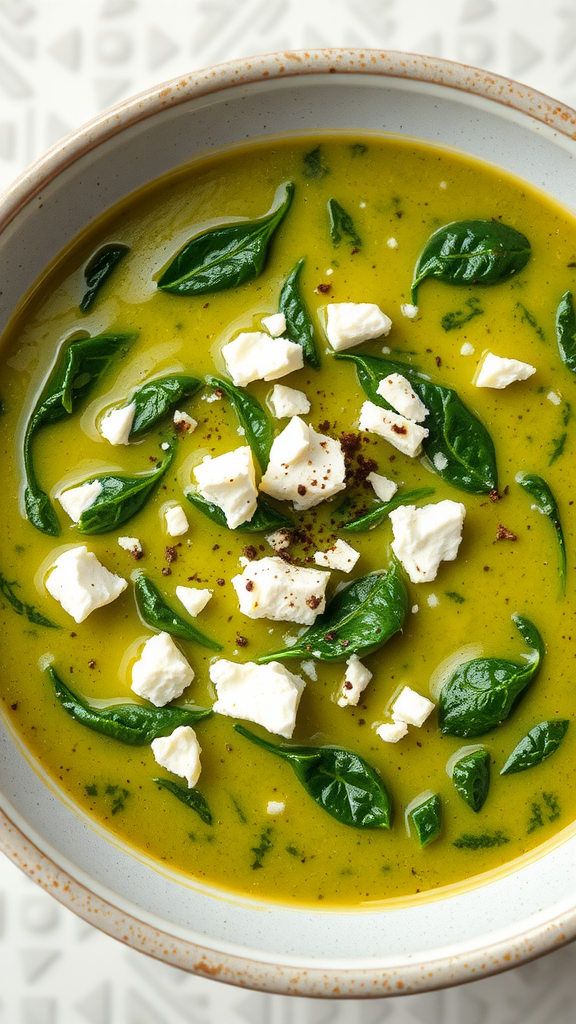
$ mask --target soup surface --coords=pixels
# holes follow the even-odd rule
[[[518,180],[455,153],[393,137],[343,137],[273,141],[198,161],[136,195],[91,227],[45,275],[2,339],[3,542],[0,676],[3,714],[33,756],[80,809],[142,854],[201,883],[274,901],[353,906],[420,894],[472,878],[524,855],[575,820],[576,734],[573,703],[574,626],[574,435],[571,404],[574,380],[556,345],[555,313],[576,279],[576,222],[569,213]],[[196,787],[210,813],[200,814],[153,779],[170,779],[185,793],[187,783],[157,765],[149,743],[132,745],[88,728],[65,710],[45,669],[49,662],[67,688],[97,709],[139,700],[131,690],[133,664],[154,632],[138,614],[131,577],[143,572],[174,611],[222,646],[221,652],[175,638],[196,676],[177,703],[211,708],[216,695],[208,669],[219,658],[242,663],[288,647],[305,626],[242,615],[231,580],[254,560],[275,555],[263,531],[250,534],[220,526],[184,497],[203,458],[238,449],[249,442],[228,395],[203,379],[210,374],[229,380],[221,349],[241,332],[262,331],[262,318],[278,312],[281,287],[301,258],[300,293],[312,319],[320,369],[308,365],[275,381],[306,393],[312,408],[302,419],[321,433],[342,440],[347,466],[347,490],[303,513],[286,502],[270,502],[294,523],[287,556],[293,564],[314,567],[314,551],[325,551],[341,536],[361,555],[351,573],[331,570],[327,597],[344,584],[394,564],[388,516],[373,529],[348,533],[341,524],[382,504],[365,476],[373,470],[398,484],[397,499],[421,487],[434,492],[413,503],[463,502],[466,514],[456,559],[442,562],[432,583],[405,582],[408,597],[403,629],[363,660],[373,675],[357,706],[339,707],[348,652],[337,662],[302,656],[281,663],[305,682],[291,744],[341,747],[361,756],[383,781],[394,809],[391,828],[357,827],[334,818],[306,792],[290,763],[235,731],[233,719],[216,713],[195,724],[203,765]],[[345,351],[390,360],[453,390],[492,438],[499,477],[477,494],[453,485],[442,459],[411,458],[357,424],[366,394],[351,359],[336,359],[325,335],[327,305],[375,302],[393,321],[389,334]],[[438,704],[442,688],[461,664],[474,659],[506,659],[526,670],[531,653],[511,618],[516,612],[538,627],[547,651],[528,686],[480,734],[452,735],[440,729],[437,710],[396,743],[384,742],[377,733],[404,685]],[[237,286],[193,294],[173,294],[158,287],[159,278],[188,240],[217,226],[260,218],[280,204],[287,181],[295,183],[293,202],[272,236],[262,272]],[[61,523],[58,538],[40,531],[25,517],[23,452],[26,427],[39,395],[70,341],[106,333],[132,336],[90,393],[71,413],[41,427],[33,439],[34,470]],[[415,265],[432,234],[446,224],[464,221],[501,222],[530,240],[530,260],[492,284],[423,279],[417,295],[417,314],[407,307]],[[56,494],[101,474],[150,472],[165,456],[162,444],[176,451],[171,465],[134,517],[107,532],[83,535],[62,510]],[[136,440],[113,449],[98,431],[102,416],[149,380],[181,373],[200,379],[204,385],[176,406],[198,420],[198,428],[175,435],[171,412]],[[45,590],[48,571],[62,551],[83,544],[129,585],[117,599],[77,624]],[[446,772],[452,755],[470,745],[485,750],[491,778],[485,803],[475,811]],[[474,377],[486,351],[534,365],[536,373],[503,389],[475,387]],[[515,480],[519,471],[541,476],[556,497],[567,550],[566,589],[562,592],[556,515],[539,515],[534,497]],[[82,313],[86,263],[107,242],[130,247]],[[423,847],[404,813],[421,793],[440,797],[440,835]],[[542,722],[555,724],[533,741],[526,770],[499,774],[518,742]],[[194,620],[177,601],[176,586],[209,588],[214,596]],[[256,380],[242,390],[258,399],[277,435],[290,421],[274,417],[269,397],[275,382]],[[171,538],[163,515],[170,501],[184,506],[189,532]],[[137,562],[117,541],[127,535],[141,540],[143,555]],[[281,745],[287,741],[245,721],[250,733]]]

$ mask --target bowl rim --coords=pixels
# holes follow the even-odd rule
[[[537,924],[514,939],[499,940],[459,954],[437,955],[425,963],[407,963],[398,968],[358,967],[327,969],[324,965],[302,969],[259,960],[257,956],[242,956],[219,952],[167,933],[118,909],[86,887],[39,849],[0,807],[0,848],[19,868],[72,911],[107,934],[132,947],[176,967],[237,986],[282,994],[336,998],[384,997],[428,991],[486,977],[528,961],[576,938],[576,908],[541,915]],[[61,140],[40,157],[0,195],[0,233],[55,178],[84,155],[127,128],[168,108],[227,89],[304,75],[369,75],[425,82],[468,93],[501,104],[542,124],[554,132],[576,141],[576,111],[540,92],[501,75],[440,58],[388,50],[331,48],[261,54],[219,64],[156,85],[108,109]]]

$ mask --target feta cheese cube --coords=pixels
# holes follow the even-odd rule
[[[560,405],[562,401],[561,396],[557,392],[551,391],[546,396],[549,401],[556,406]]]
[[[310,402],[304,392],[283,385],[275,384],[273,390],[272,395],[270,399],[274,414],[278,418],[291,417],[306,414],[310,411]]]
[[[283,813],[285,809],[285,803],[280,801],[274,801],[272,800],[267,802],[267,813],[271,815],[278,815]]]
[[[232,578],[232,584],[237,593],[242,614],[254,619],[267,618],[276,621],[289,621],[308,625],[313,623],[318,615],[325,610],[325,592],[330,574],[313,569],[289,565],[280,558],[271,555],[249,563],[242,573]]]
[[[375,472],[371,472],[366,479],[372,486],[378,498],[386,503],[390,501],[396,493],[398,489],[398,485],[393,481]]]
[[[344,679],[342,683],[341,694],[338,700],[339,707],[345,707],[349,705],[357,706],[361,694],[364,690],[373,676],[372,672],[365,667],[360,660],[357,655],[353,655],[346,661],[347,667]]]
[[[110,572],[100,563],[95,554],[82,545],[63,552],[51,566],[45,584],[47,591],[78,624],[84,621],[91,612],[112,602],[129,586],[126,580]]]
[[[466,510],[463,504],[447,499],[440,502],[431,504],[418,508],[412,505],[403,505],[390,512],[389,517],[392,524],[393,535],[392,550],[404,567],[412,583],[429,582],[435,579],[441,562],[454,560],[458,552]]]
[[[326,308],[327,315],[326,332],[328,340],[333,349],[338,351],[355,346],[367,340],[387,336],[392,326],[392,321],[375,303],[360,303],[346,302],[328,304]]]
[[[291,534],[289,530],[282,528],[266,536],[265,539],[275,552],[285,550],[290,546],[291,540]],[[248,559],[246,563],[247,565],[249,560]]]
[[[293,501],[295,510],[300,511],[310,508],[331,497],[345,488],[345,466],[343,452],[339,441],[329,436],[318,433],[298,417],[294,417],[272,444],[268,466],[260,484],[260,489],[274,498]]]
[[[255,380],[272,381],[303,367],[303,350],[301,346],[286,339],[280,338],[274,339],[262,332],[243,332],[235,339],[224,346],[222,352],[228,370],[236,386],[244,386]]]
[[[64,491],[57,495],[57,499],[60,503],[66,513],[73,522],[77,523],[84,511],[91,507],[102,492],[102,487],[99,481],[96,480]]]
[[[198,422],[192,417],[184,411],[176,410],[173,416],[173,421],[176,431],[181,434],[192,433],[197,428]]]
[[[468,342],[464,342],[461,347],[460,354],[464,356],[472,355],[475,353],[475,349],[473,345]]]
[[[127,407],[110,410],[101,420],[99,429],[102,436],[113,445],[125,445],[129,444],[129,436],[131,431],[136,409],[135,403],[130,403]]]
[[[157,707],[161,707],[180,696],[194,678],[194,672],[168,632],[161,632],[146,641],[138,659],[132,667],[132,690],[138,695],[148,700]]]
[[[430,594],[427,599],[427,603],[430,608],[434,608],[439,606],[439,599],[436,594]]]
[[[249,446],[245,446],[213,458],[205,457],[202,463],[196,467],[194,471],[199,493],[209,501],[215,503],[225,514],[228,527],[233,529],[252,518],[256,510],[258,494],[255,483],[255,469],[251,450]]]
[[[418,317],[419,307],[410,303],[403,303],[400,308],[402,315],[407,318],[412,320]]]
[[[205,607],[213,595],[213,591],[206,589],[181,586],[176,586],[176,596],[183,605],[187,612],[193,617],[197,616]]]
[[[392,715],[394,722],[421,727],[434,709],[436,705],[427,698],[405,685],[392,706]]]
[[[314,552],[314,559],[316,564],[348,573],[352,570],[360,557],[360,553],[345,541],[338,539],[332,547],[323,552]]]
[[[317,670],[316,663],[313,659],[309,659],[301,662],[301,668],[304,673],[313,681],[317,681]]]
[[[480,387],[487,387],[497,389],[502,389],[514,382],[526,380],[536,372],[536,368],[530,364],[514,359],[499,357],[488,351],[481,365],[475,380],[475,386]]]
[[[189,726],[180,726],[175,729],[170,736],[157,738],[152,741],[151,746],[155,760],[161,767],[187,780],[189,788],[193,788],[197,782],[201,771],[200,757],[201,748],[194,730]]]
[[[365,401],[362,406],[359,425],[360,429],[377,434],[392,444],[397,450],[411,457],[419,455],[422,449],[422,442],[428,435],[428,430],[398,414],[382,408],[369,401]]]
[[[175,537],[183,535],[189,531],[189,523],[185,511],[181,505],[176,504],[168,507],[164,512],[164,516],[167,533],[171,536]]]
[[[262,726],[270,732],[290,739],[293,733],[298,705],[306,683],[302,678],[292,673],[277,661],[262,665],[250,662],[241,665],[220,658],[209,667],[209,674],[217,692],[217,701],[212,707],[216,713],[253,722]]]
[[[376,730],[376,734],[385,742],[392,743],[396,743],[408,734],[408,726],[402,722],[395,722],[393,723],[385,723],[379,726]]]
[[[387,401],[390,406],[400,414],[408,419],[419,423],[423,422],[429,412],[423,402],[418,398],[408,380],[400,374],[392,373],[380,381],[377,388],[377,393]]]
[[[434,455],[432,460],[434,467],[438,472],[442,472],[448,465],[448,458],[441,452],[436,452]]]
[[[123,536],[118,538],[118,543],[121,548],[131,554],[135,560],[139,560],[143,555],[143,549],[140,539],[133,537]]]
[[[262,318],[262,324],[272,337],[278,337],[284,333],[287,329],[285,314],[280,312]]]

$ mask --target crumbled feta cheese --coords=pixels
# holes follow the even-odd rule
[[[175,729],[170,736],[157,738],[152,741],[151,746],[155,760],[162,767],[176,775],[186,779],[189,788],[193,788],[198,780],[201,770],[200,757],[201,749],[194,731],[190,726],[180,726]]]
[[[272,337],[278,337],[286,331],[287,327],[285,313],[279,312],[263,318],[262,320],[262,324]]]
[[[329,342],[333,349],[338,351],[355,346],[366,340],[387,336],[392,326],[392,321],[375,303],[360,303],[346,302],[328,304],[326,308],[327,312],[326,334]]]
[[[447,499],[440,502],[431,504],[418,508],[412,505],[403,505],[390,512],[389,516],[392,526],[394,539],[391,546],[394,553],[404,567],[412,583],[429,582],[435,579],[441,561],[452,561],[457,557],[466,510],[463,504]]]
[[[223,393],[217,390],[216,390],[208,394],[201,395],[201,400],[211,404],[222,399]]]
[[[143,555],[143,547],[141,542],[138,538],[125,536],[118,537],[118,543],[121,548],[131,554],[134,559],[139,560]]]
[[[315,661],[313,659],[309,659],[301,662],[301,668],[304,673],[313,681],[317,681],[317,670]]]
[[[243,332],[235,339],[223,347],[222,354],[229,372],[236,386],[244,386],[255,380],[272,381],[303,367],[303,350],[301,346],[286,339],[278,338],[274,339],[262,332]]]
[[[265,536],[265,539],[275,552],[278,552],[286,549],[290,546],[291,540],[291,532],[282,528],[270,534]]]
[[[157,707],[161,707],[180,696],[194,678],[194,672],[168,632],[161,632],[146,641],[138,659],[132,667],[132,690],[138,695],[148,700]]]
[[[396,239],[397,238],[391,237],[389,238],[388,238],[386,243],[389,248],[394,249],[398,248],[398,243]]]
[[[373,676],[372,672],[365,667],[360,660],[357,655],[353,655],[346,661],[347,667],[341,689],[341,695],[338,700],[339,707],[345,707],[349,705],[357,706],[361,694],[364,690]]]
[[[77,523],[81,517],[82,513],[92,506],[102,492],[102,487],[99,481],[96,480],[64,491],[57,495],[57,498],[66,513],[73,522]]]
[[[427,603],[430,608],[436,607],[440,604],[438,597],[434,594],[430,594],[427,599]]]
[[[365,201],[361,201],[359,204],[359,208],[363,209],[366,208],[367,205]]]
[[[407,318],[413,320],[418,316],[419,307],[410,303],[403,303],[400,307],[402,315]]]
[[[255,469],[251,450],[249,446],[245,446],[213,458],[207,456],[194,470],[199,493],[207,500],[216,504],[225,514],[228,528],[233,529],[252,518],[256,510],[258,494],[255,483]]]
[[[408,726],[402,722],[395,722],[393,723],[385,723],[379,726],[376,730],[376,734],[385,742],[392,743],[396,743],[408,734]]]
[[[102,436],[113,445],[125,445],[129,444],[129,436],[131,431],[136,409],[135,403],[130,403],[127,407],[110,410],[101,420],[99,429]]]
[[[183,605],[187,612],[193,617],[197,616],[204,608],[210,600],[213,594],[213,590],[181,586],[177,586],[175,592],[178,599]]]
[[[412,614],[414,614],[418,613],[419,609],[419,606],[416,604],[412,606],[411,610]]]
[[[342,539],[338,539],[332,547],[323,552],[318,551],[314,553],[314,561],[318,565],[348,573],[352,570],[360,557],[360,553]]]
[[[394,722],[421,727],[435,707],[434,703],[409,687],[405,685],[391,708]]]
[[[45,584],[47,591],[78,624],[84,621],[91,612],[112,602],[129,586],[126,580],[110,572],[100,563],[95,554],[82,545],[63,552],[51,566]]]
[[[393,481],[375,472],[371,472],[367,477],[367,482],[371,484],[377,497],[384,502],[389,502],[398,490],[398,485]]]
[[[173,417],[173,422],[176,430],[182,434],[191,433],[198,427],[198,422],[192,417],[184,411],[176,410]]]
[[[267,556],[248,564],[242,573],[232,578],[232,584],[237,593],[241,612],[251,618],[266,618],[276,621],[289,621],[308,625],[313,623],[318,615],[325,610],[325,591],[330,574],[318,570],[290,565],[276,556]]]
[[[161,443],[160,447],[163,451],[167,451],[170,449],[170,445],[169,442],[165,442]]]
[[[460,354],[464,356],[472,355],[475,353],[475,349],[473,345],[468,342],[464,342],[461,347]]]
[[[447,187],[447,183],[446,181],[442,181],[439,183],[439,187],[443,189],[446,189]]]
[[[277,418],[291,417],[306,414],[310,411],[310,402],[304,392],[283,385],[275,384],[273,390],[272,395],[270,400],[273,408],[274,414]]]
[[[271,815],[278,815],[283,813],[285,809],[285,803],[280,801],[272,801],[272,800],[267,803],[267,813]]]
[[[250,564],[251,559],[247,557],[242,555],[241,557],[240,555],[238,560],[241,567],[243,568]]]
[[[295,510],[300,511],[308,509],[329,498],[345,488],[345,462],[340,442],[330,436],[318,433],[298,417],[294,417],[272,444],[268,466],[260,484],[260,489],[274,498],[293,501]]]
[[[293,732],[300,698],[305,686],[305,680],[291,672],[278,662],[261,665],[254,663],[237,664],[220,658],[209,667],[210,678],[216,689],[218,699],[213,706],[215,713],[247,720],[263,726],[270,732],[290,739]]]
[[[183,535],[189,531],[189,523],[185,511],[181,505],[176,504],[168,507],[165,511],[164,516],[167,533],[174,537]]]
[[[442,472],[448,465],[448,460],[446,456],[441,452],[436,452],[433,457],[433,463],[434,467],[438,472]]]
[[[328,268],[325,272],[325,276],[331,276],[334,272],[333,268]]]
[[[526,380],[536,372],[536,368],[530,364],[517,360],[500,357],[489,352],[484,358],[475,381],[476,387],[487,387],[497,389],[502,389],[514,382]]]
[[[400,414],[410,420],[420,423],[424,421],[429,411],[423,403],[414,392],[408,380],[400,374],[392,373],[380,381],[377,388],[377,393],[382,397]]]
[[[562,400],[560,395],[553,391],[550,391],[546,396],[549,401],[554,405],[559,406]]]
[[[402,416],[380,407],[369,401],[365,401],[362,406],[359,425],[360,429],[375,433],[391,443],[398,450],[404,454],[413,457],[420,455],[422,448],[422,440],[428,436],[428,430]]]

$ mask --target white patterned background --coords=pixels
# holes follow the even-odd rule
[[[0,188],[4,187],[48,146],[107,106],[158,82],[219,61],[282,49],[341,45],[409,50],[473,64],[519,79],[576,107],[576,0],[335,0],[140,0],[0,0]],[[576,945],[560,950],[538,962],[462,988],[422,995],[370,1001],[302,1000],[242,991],[180,972],[127,949],[78,920],[0,856],[0,1024],[385,1024],[576,1024]]]

